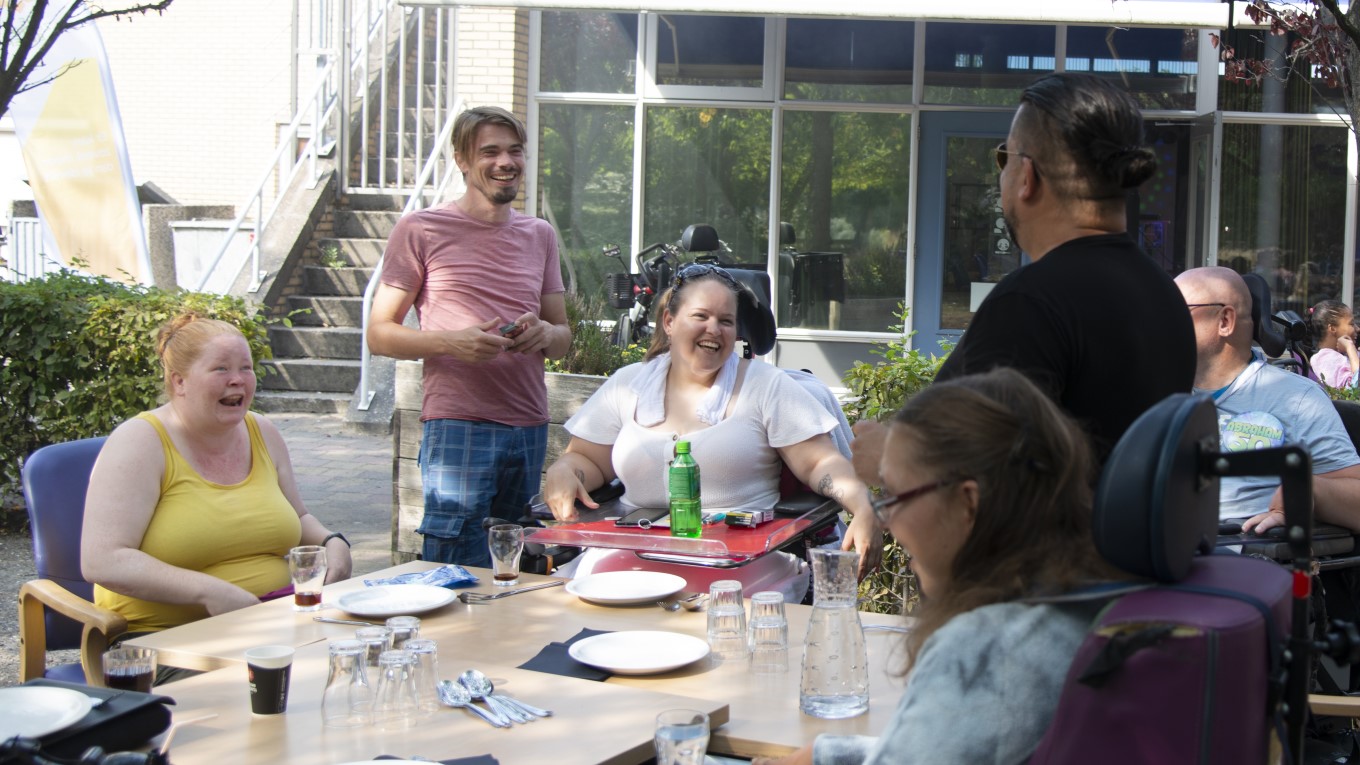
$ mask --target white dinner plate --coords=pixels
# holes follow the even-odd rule
[[[0,709],[7,710],[0,718],[0,742],[16,736],[38,737],[63,729],[78,721],[88,713],[95,700],[83,693],[71,689],[35,686],[19,686],[0,689]]]
[[[686,580],[676,575],[659,572],[641,571],[616,571],[591,575],[568,582],[565,587],[567,591],[588,602],[610,605],[621,605],[654,602],[670,596],[682,590],[687,584]]]
[[[419,584],[403,584],[371,587],[341,595],[336,602],[337,607],[353,615],[373,618],[418,614],[441,608],[457,599],[457,593],[446,588]]]
[[[705,640],[684,634],[662,631],[620,631],[583,639],[570,645],[568,653],[576,661],[620,675],[645,675],[662,673],[685,666],[706,657],[711,650]]]

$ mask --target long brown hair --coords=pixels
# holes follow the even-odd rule
[[[926,639],[956,615],[990,604],[1012,601],[1023,597],[1064,592],[1081,582],[1113,575],[1096,551],[1091,534],[1091,504],[1094,461],[1086,435],[1041,390],[1019,372],[1004,368],[933,384],[910,399],[894,419],[894,433],[914,441],[920,465],[942,479],[972,479],[978,483],[978,504],[972,529],[952,563],[943,591],[931,593],[918,613],[918,623],[907,638],[908,664],[913,663]]]

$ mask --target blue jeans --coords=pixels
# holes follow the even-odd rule
[[[444,419],[425,421],[420,452],[420,462],[425,504],[424,516],[417,531],[424,536],[422,555],[423,560],[489,568],[491,561],[482,520],[493,516],[516,522],[539,487],[546,452],[547,426],[517,427],[487,422]]]

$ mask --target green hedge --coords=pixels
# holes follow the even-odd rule
[[[0,412],[0,497],[18,492],[22,461],[34,450],[48,444],[107,434],[125,419],[157,405],[162,393],[162,377],[155,349],[155,332],[165,321],[188,309],[238,325],[249,342],[260,375],[259,360],[271,357],[263,316],[239,298],[148,288],[63,271],[23,283],[0,282]]]

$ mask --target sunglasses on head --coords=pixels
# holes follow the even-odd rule
[[[673,280],[673,286],[678,287],[687,281],[708,276],[715,276],[730,286],[734,290],[740,292],[742,285],[725,269],[717,265],[706,263],[690,263],[678,269]]]

